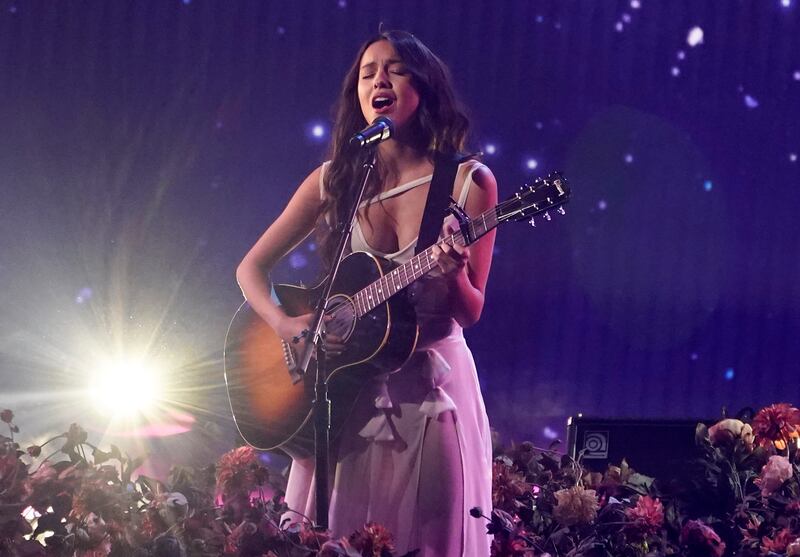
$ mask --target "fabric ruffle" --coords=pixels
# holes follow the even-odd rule
[[[441,386],[445,383],[451,371],[451,367],[441,354],[435,349],[424,350],[425,362],[421,369],[424,379],[430,383],[430,390],[421,404],[419,409],[421,413],[431,418],[436,418],[443,412],[456,410],[456,406],[453,400]],[[375,441],[391,442],[395,440],[388,410],[394,407],[388,389],[389,374],[384,374],[374,379],[374,387],[376,394],[373,404],[378,411],[365,425],[359,432],[360,437],[370,440]]]

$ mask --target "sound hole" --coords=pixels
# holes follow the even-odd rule
[[[347,297],[343,295],[336,295],[330,299],[327,315],[331,318],[326,323],[326,332],[333,334],[340,337],[346,342],[349,338],[355,328],[356,314],[354,306],[351,300]]]

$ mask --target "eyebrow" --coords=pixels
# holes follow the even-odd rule
[[[377,61],[372,61],[362,65],[360,69],[365,69],[377,66]],[[403,62],[402,60],[394,58],[393,58],[386,61],[388,65],[394,64],[398,64],[398,63],[402,64]]]

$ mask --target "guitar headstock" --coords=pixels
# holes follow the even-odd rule
[[[551,217],[548,211],[555,209],[561,214],[565,213],[563,206],[568,200],[571,194],[571,190],[567,181],[559,171],[548,174],[546,178],[537,178],[532,185],[527,185],[523,187],[513,196],[497,206],[497,216],[498,222],[503,222],[527,220],[534,226],[533,217],[542,213],[548,221]]]

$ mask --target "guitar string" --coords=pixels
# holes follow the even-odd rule
[[[355,317],[360,318],[395,294],[432,269],[434,265],[432,246],[407,262],[397,267],[369,285],[354,294],[352,306]],[[518,200],[513,198],[499,204],[493,209],[482,213],[479,217],[468,224],[471,236],[480,238],[499,223],[497,217],[507,205],[514,203]],[[442,243],[446,243],[452,246],[457,242],[464,245],[464,238],[462,232],[458,231],[442,239]],[[335,317],[345,305],[339,305],[328,314]],[[490,218],[491,226],[487,226],[487,214]],[[399,288],[395,283],[395,278],[399,284]],[[478,220],[482,221],[479,229]],[[383,294],[385,290],[389,295]],[[414,270],[416,264],[418,269]]]

